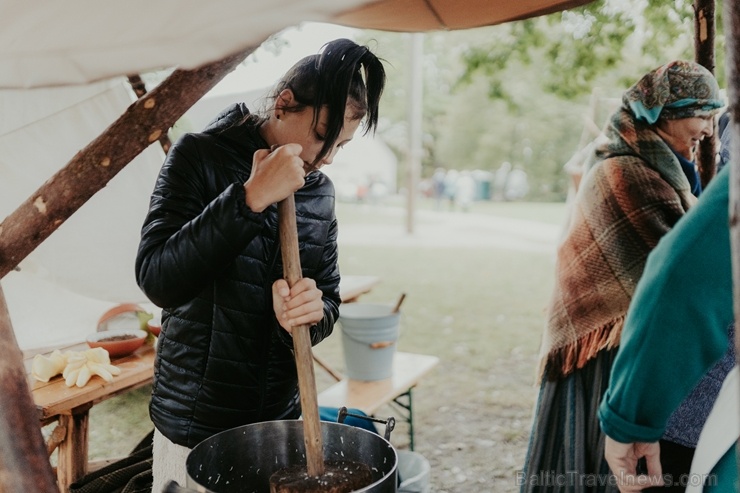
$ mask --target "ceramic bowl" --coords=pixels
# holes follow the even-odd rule
[[[156,337],[160,336],[161,330],[161,322],[160,317],[154,316],[153,318],[147,321],[147,330],[151,333]]]
[[[101,315],[98,321],[97,332],[124,329],[144,329],[142,318],[146,315],[146,311],[138,305],[133,303],[123,303],[113,307]]]
[[[117,330],[110,330],[93,333],[87,337],[87,344],[92,348],[101,347],[107,350],[111,358],[121,357],[131,354],[143,345],[148,334],[142,330],[121,329]]]

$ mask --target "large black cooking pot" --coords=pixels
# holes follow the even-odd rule
[[[269,493],[269,478],[276,471],[288,466],[306,464],[303,425],[301,420],[285,420],[250,424],[221,432],[201,442],[190,452],[186,461],[187,487],[198,492],[217,493]],[[356,491],[371,493],[395,493],[397,488],[397,453],[387,439],[361,428],[333,422],[321,422],[323,442],[324,460],[347,460],[359,462],[369,466],[373,474],[373,483]]]

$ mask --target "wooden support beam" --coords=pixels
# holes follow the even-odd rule
[[[734,307],[734,315],[736,327],[740,327],[740,261],[740,119],[740,2],[734,1],[725,1],[723,13],[724,25],[724,31],[726,39],[726,58],[727,88],[731,118],[728,124],[732,133],[730,155],[730,207],[729,215],[730,227],[733,277]],[[740,331],[736,331],[734,343],[736,347],[738,361],[740,364]],[[737,454],[738,468],[740,470],[740,454]],[[740,447],[740,438],[736,446]]]
[[[695,12],[695,36],[694,40],[695,56],[695,61],[706,68],[711,72],[715,74],[715,51],[714,47],[715,37],[715,0],[695,0],[694,6]],[[697,161],[702,186],[705,187],[717,172],[716,158],[717,152],[717,139],[704,139],[699,146]],[[715,121],[715,135],[717,127]]]
[[[38,415],[27,382],[22,353],[17,344],[3,292],[0,286],[0,490],[4,493],[58,493],[56,484],[39,423]]]
[[[145,96],[134,103],[112,124],[99,136],[78,153],[68,164],[45,183],[0,224],[0,279],[16,267],[19,263],[132,160],[151,144],[158,141],[187,110],[248,56],[255,47],[191,71],[177,70]]]

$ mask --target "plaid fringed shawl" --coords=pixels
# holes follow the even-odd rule
[[[563,377],[582,367],[601,350],[618,346],[625,315],[648,255],[662,237],[683,216],[695,199],[691,194],[689,184],[675,155],[649,125],[635,120],[630,112],[623,108],[615,113],[605,131],[608,141],[595,150],[596,162],[586,174],[578,192],[568,232],[558,250],[555,285],[548,309],[546,326],[541,349],[541,372],[550,380]]]

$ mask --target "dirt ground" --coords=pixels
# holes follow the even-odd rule
[[[516,472],[521,469],[529,435],[532,409],[536,395],[531,376],[534,360],[532,354],[511,354],[508,358],[493,360],[488,372],[475,376],[457,377],[463,373],[462,363],[451,363],[437,370],[435,377],[429,377],[429,387],[437,383],[452,392],[438,393],[425,391],[426,381],[415,390],[415,397],[423,410],[417,415],[415,449],[429,460],[431,467],[430,476],[434,491],[440,493],[484,492],[499,493],[519,491],[516,482]],[[458,384],[454,381],[462,378],[468,379],[467,385]],[[476,395],[470,395],[472,389]]]
[[[531,415],[536,396],[532,374],[535,367],[535,354],[531,351],[513,351],[508,357],[493,359],[486,370],[472,371],[464,357],[444,360],[426,376],[412,392],[415,427],[415,451],[423,455],[430,463],[429,480],[434,493],[497,493],[518,492],[516,473],[521,469],[529,435]],[[409,450],[408,425],[399,418],[401,411],[396,407],[388,406],[377,413],[377,417],[394,416],[398,421],[390,441],[400,450]]]

